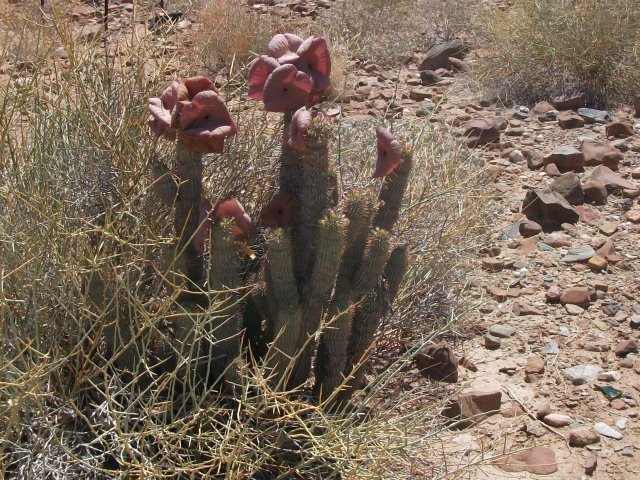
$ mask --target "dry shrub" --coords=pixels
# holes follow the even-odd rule
[[[504,12],[493,12],[483,19],[489,37],[479,67],[480,78],[487,88],[497,92],[508,101],[532,102],[557,96],[579,92],[586,94],[589,105],[603,106],[630,101],[640,90],[640,0],[584,0],[580,1],[550,0],[517,0],[511,8]]]
[[[273,34],[286,31],[284,22],[272,16],[259,14],[251,11],[244,0],[218,0],[205,3],[197,15],[199,30],[195,33],[194,46],[199,59],[207,68],[216,69],[223,67],[228,67],[234,62],[242,64],[246,63],[258,54],[262,53]]]

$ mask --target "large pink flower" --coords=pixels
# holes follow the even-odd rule
[[[298,49],[303,42],[301,38],[293,34],[287,33],[283,34],[276,34],[271,40],[268,45],[268,49],[269,55],[279,62],[279,64],[294,63],[299,59],[299,55],[296,53]]]
[[[147,124],[151,127],[152,131],[158,136],[165,134],[172,136],[171,129],[176,128],[181,109],[185,102],[192,100],[198,93],[209,90],[216,91],[214,85],[207,77],[197,76],[174,81],[169,87],[167,87],[159,98],[150,98],[148,101],[148,109],[150,115],[147,120]]]
[[[374,178],[382,177],[390,175],[397,167],[401,161],[402,148],[400,142],[386,129],[382,127],[376,127],[377,147],[377,162],[373,177]]]
[[[297,70],[295,66],[290,64],[286,64],[275,69],[268,77],[265,84],[263,95],[264,106],[266,111],[275,112],[281,112],[295,111],[306,104],[310,93],[313,88],[313,83],[310,77],[306,74]]]
[[[236,134],[237,127],[221,97],[211,89],[197,93],[190,102],[183,102],[178,123],[178,137],[190,150],[201,153],[222,153],[224,146],[224,140]]]
[[[299,58],[294,64],[299,70],[308,74],[313,80],[313,88],[312,92],[315,96],[320,95],[329,87],[330,83],[331,60],[328,48],[325,39],[321,37],[312,37],[308,38],[301,44],[296,52]]]
[[[266,111],[279,112],[288,112],[296,110],[305,105],[311,106],[320,101],[321,96],[330,84],[331,61],[325,38],[311,36],[304,41],[296,35],[286,33],[275,35],[269,43],[268,48],[269,55],[262,55],[251,64],[248,77],[249,97],[258,100],[264,100]]]

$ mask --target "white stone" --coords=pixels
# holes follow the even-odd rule
[[[623,435],[612,427],[602,422],[599,422],[594,425],[595,430],[601,435],[618,440],[622,439]]]

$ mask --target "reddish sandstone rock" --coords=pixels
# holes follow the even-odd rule
[[[606,137],[625,138],[634,135],[633,126],[627,123],[623,122],[615,122],[605,125]]]
[[[560,171],[568,171],[584,167],[584,155],[582,152],[571,146],[559,146],[552,152],[544,157],[543,160],[544,165],[547,165],[554,162]]]
[[[570,287],[563,291],[560,297],[560,302],[563,304],[571,304],[580,306],[582,308],[588,308],[591,302],[591,296],[590,291],[588,287]]]
[[[582,185],[582,189],[585,196],[588,199],[599,205],[606,203],[608,196],[608,192],[605,184],[601,182],[591,180],[586,182]]]
[[[554,192],[547,192],[540,190],[530,190],[527,193],[523,202],[522,213],[526,215],[528,219],[540,224],[544,230],[552,229],[557,229],[562,223],[576,223],[579,219],[579,215],[561,194]]]
[[[502,393],[498,391],[482,392],[484,391],[474,391],[461,394],[444,409],[443,415],[455,421],[455,426],[461,428],[467,427],[487,418],[488,416],[499,412],[501,404]]]
[[[623,158],[623,153],[608,143],[589,140],[584,140],[578,149],[584,154],[585,165],[590,166],[604,165],[614,171],[618,170],[619,163]]]

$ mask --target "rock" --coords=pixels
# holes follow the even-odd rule
[[[540,190],[530,190],[527,193],[523,202],[522,212],[529,219],[541,225],[543,229],[557,229],[562,223],[576,223],[579,219],[579,215],[561,195],[555,192],[547,192]]]
[[[503,270],[505,264],[504,260],[492,257],[486,257],[482,259],[482,268],[489,271],[494,272],[498,272]]]
[[[561,292],[558,286],[553,286],[549,288],[545,294],[545,300],[549,303],[558,303],[560,302]]]
[[[564,290],[560,297],[560,302],[564,305],[570,304],[578,306],[585,309],[589,307],[591,300],[590,291],[588,287],[571,287]]]
[[[567,415],[552,413],[544,417],[543,422],[548,425],[554,427],[559,428],[567,426],[574,422],[572,418]]]
[[[605,222],[599,227],[599,231],[604,234],[608,236],[612,235],[617,231],[619,226],[619,222]]]
[[[501,469],[507,472],[526,472],[539,475],[548,475],[554,473],[558,470],[555,453],[551,448],[538,446],[530,449],[517,452],[498,459],[492,462]]]
[[[579,128],[583,127],[585,123],[582,117],[578,115],[571,111],[561,111],[557,116],[557,120],[560,127],[564,129],[568,129]]]
[[[622,122],[613,122],[606,125],[605,126],[606,137],[622,138],[626,138],[634,135],[633,126],[630,124]]]
[[[441,77],[432,70],[423,70],[419,72],[421,85],[426,86],[430,86],[441,81]]]
[[[602,422],[599,422],[594,425],[594,429],[601,435],[618,440],[622,439],[623,435],[612,427]]]
[[[595,471],[597,467],[597,454],[594,452],[590,452],[585,459],[583,465],[585,470],[585,474],[589,476],[592,476]]]
[[[578,246],[569,248],[567,254],[562,259],[563,262],[570,263],[586,261],[592,257],[596,254],[595,250],[589,245],[580,245]]]
[[[492,335],[488,333],[487,333],[484,338],[485,342],[485,348],[489,350],[498,350],[501,346],[501,339]]]
[[[443,415],[455,421],[455,426],[463,428],[474,424],[500,411],[502,393],[499,391],[491,391],[487,392],[479,391],[472,392],[462,393],[443,410]]]
[[[513,418],[518,417],[524,414],[524,410],[518,403],[514,402],[510,402],[501,408],[500,413],[503,417],[508,418]]]
[[[541,420],[549,414],[552,413],[552,407],[550,403],[546,402],[538,407],[535,414],[537,419]]]
[[[516,149],[509,153],[509,154],[508,158],[511,163],[523,163],[525,160],[523,153],[519,150]]]
[[[427,53],[424,59],[420,64],[419,70],[436,70],[440,68],[449,68],[449,57],[463,59],[469,47],[460,39],[455,39],[453,40],[443,42],[432,47]]]
[[[534,114],[543,114],[555,110],[555,107],[548,102],[546,101],[541,101],[534,105],[534,106],[532,110]]]
[[[540,438],[547,434],[547,430],[540,422],[531,420],[527,420],[525,423],[524,429],[529,435],[534,436]]]
[[[575,385],[580,385],[591,382],[596,379],[601,370],[600,366],[589,364],[591,365],[579,365],[572,367],[566,368],[563,372],[565,377]]]
[[[629,325],[631,329],[640,329],[640,315],[632,315],[629,319]]]
[[[544,166],[544,156],[540,152],[536,151],[531,151],[526,154],[527,164],[528,168],[532,170],[536,170]]]
[[[547,174],[551,177],[557,177],[561,176],[561,173],[557,166],[553,163],[549,163],[551,164],[546,165],[544,169]]]
[[[518,302],[514,302],[512,312],[517,316],[541,315],[544,313],[542,311],[530,305]]]
[[[512,337],[515,333],[515,329],[512,327],[504,325],[497,324],[490,327],[488,332],[493,336],[499,338],[508,338]]]
[[[615,355],[618,357],[626,357],[629,353],[638,353],[638,342],[634,339],[628,339],[619,343],[615,348]]]
[[[577,93],[572,95],[565,95],[557,97],[552,99],[552,103],[557,110],[575,110],[585,106],[585,95],[581,93]]]
[[[586,182],[582,186],[582,190],[586,198],[592,201],[597,204],[601,205],[606,203],[608,196],[607,188],[605,184],[601,182],[591,180]]]
[[[557,233],[558,234],[548,234],[544,236],[544,243],[554,248],[565,247],[569,247],[572,243],[572,238],[565,234],[561,234]]]
[[[450,68],[455,72],[466,72],[470,70],[469,64],[463,60],[459,59],[455,57],[449,57],[448,59]]]
[[[600,442],[600,439],[597,432],[590,427],[582,426],[570,430],[569,435],[569,445],[574,446],[581,447]]]
[[[631,222],[636,224],[640,223],[640,209],[637,209],[627,212],[626,216],[627,220]]]
[[[576,305],[572,304],[566,304],[565,306],[565,310],[566,310],[568,314],[576,316],[584,313],[585,309]]]
[[[546,362],[544,358],[537,355],[533,355],[527,359],[525,367],[525,374],[540,374],[544,373],[544,370]]]
[[[415,356],[416,365],[423,376],[439,381],[443,381],[449,383],[456,383],[458,379],[458,361],[456,355],[448,344],[444,343],[434,345],[430,345],[425,348]]]
[[[584,165],[591,166],[604,165],[614,171],[618,170],[619,163],[624,157],[620,151],[608,143],[589,140],[584,140],[578,149],[584,154]]]
[[[543,160],[544,165],[547,165],[554,162],[560,171],[566,171],[584,167],[584,155],[582,152],[571,146],[559,146],[552,152],[544,157]]]
[[[564,174],[554,180],[550,186],[551,190],[556,192],[563,196],[571,205],[578,205],[584,203],[584,193],[583,193],[579,177],[573,172]]]
[[[530,220],[526,220],[519,224],[519,231],[522,236],[526,238],[532,237],[539,234],[542,230],[542,227],[536,222]]]
[[[625,179],[611,170],[611,169],[603,165],[600,165],[594,169],[590,176],[590,180],[599,182],[605,184],[609,192],[621,189],[637,189],[637,184]]]
[[[498,141],[500,137],[500,128],[494,119],[477,119],[468,123],[464,132],[464,136],[466,137],[465,143],[470,148],[481,146],[490,143]]]
[[[605,270],[608,266],[608,261],[604,258],[597,255],[595,255],[588,260],[587,265],[591,270],[598,271]]]
[[[424,87],[417,87],[410,90],[409,94],[409,98],[417,102],[432,98],[433,94],[430,90]]]
[[[606,111],[593,109],[589,108],[579,108],[577,112],[587,123],[591,124],[596,123],[600,123],[604,124],[614,121],[610,114]]]

